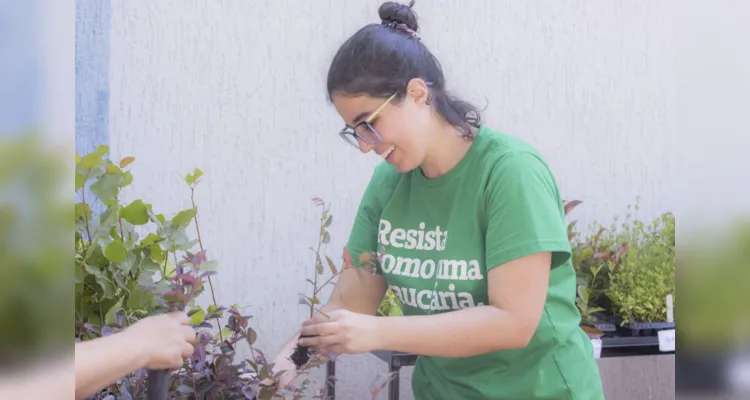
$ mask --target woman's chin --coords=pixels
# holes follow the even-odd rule
[[[407,163],[395,161],[389,161],[399,172],[404,173],[409,172],[417,167],[417,165],[411,165]]]

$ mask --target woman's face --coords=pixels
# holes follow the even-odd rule
[[[356,97],[334,93],[333,98],[334,106],[348,127],[356,127],[356,132],[363,136],[369,134],[375,144],[359,139],[359,150],[365,153],[373,150],[401,172],[407,172],[419,166],[427,155],[431,130],[431,118],[430,107],[425,105],[427,93],[425,85],[424,93],[417,89],[407,89],[407,94],[404,98],[391,100],[361,95]],[[365,124],[356,125],[363,121],[367,121],[382,139],[378,142],[376,136],[369,132]]]

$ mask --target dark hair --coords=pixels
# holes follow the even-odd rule
[[[421,78],[430,85],[428,101],[433,105],[438,113],[461,132],[463,137],[470,140],[473,138],[472,127],[480,127],[480,111],[472,105],[451,95],[446,89],[445,79],[439,62],[417,36],[418,28],[417,17],[412,8],[414,4],[413,0],[408,6],[389,1],[382,4],[378,10],[382,22],[378,24],[368,24],[353,35],[340,47],[333,59],[328,72],[327,87],[329,102],[335,93],[354,95],[366,94],[374,97],[385,98],[397,93],[397,99],[404,98],[407,83],[414,78]]]

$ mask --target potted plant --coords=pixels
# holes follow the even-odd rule
[[[217,261],[209,259],[200,234],[194,191],[203,173],[198,169],[185,177],[193,207],[176,213],[171,219],[156,213],[151,205],[138,198],[124,205],[120,198],[120,192],[134,181],[128,167],[135,159],[127,156],[115,164],[108,157],[108,146],[100,146],[97,150],[82,157],[76,156],[75,188],[80,200],[76,203],[75,264],[76,289],[75,294],[75,340],[87,340],[111,334],[158,310],[185,310],[198,334],[195,352],[182,368],[170,377],[169,398],[182,399],[214,398],[220,394],[226,399],[266,399],[299,398],[306,392],[308,380],[299,387],[278,388],[271,372],[273,366],[262,351],[254,346],[258,333],[248,325],[249,316],[243,314],[237,304],[226,308],[216,303],[211,276],[216,273]],[[146,371],[139,371],[124,378],[97,394],[94,398],[143,398],[146,390]],[[195,301],[208,287],[213,303],[206,309],[195,305]],[[236,347],[242,344],[249,346],[253,359],[236,360]],[[196,239],[191,239],[187,229],[191,225],[195,227]],[[104,210],[96,216],[92,211],[97,207]]]
[[[605,230],[601,228],[597,230],[595,234],[588,237],[583,240],[579,239],[580,235],[575,229],[577,221],[573,220],[568,225],[568,238],[571,244],[572,261],[577,277],[577,293],[576,304],[582,317],[581,326],[595,333],[590,334],[595,336],[602,332],[614,332],[616,328],[608,314],[609,301],[604,295],[609,285],[609,272],[619,264],[628,247],[628,243],[618,243],[603,237]],[[565,214],[567,216],[583,201],[577,200],[563,202]]]
[[[194,200],[195,190],[204,173],[198,169],[184,177],[190,192],[191,206],[169,218],[154,211],[152,205],[140,199],[121,204],[121,190],[133,183],[133,176],[128,168],[134,161],[134,157],[126,157],[116,163],[107,158],[108,146],[99,146],[97,150],[82,157],[76,155],[75,189],[80,199],[75,205],[75,283],[75,340],[89,340],[114,333],[146,316],[162,310],[185,310],[198,337],[193,355],[169,378],[168,399],[207,399],[211,398],[268,400],[310,398],[327,399],[329,384],[317,389],[310,388],[310,380],[305,378],[300,385],[278,386],[278,377],[286,371],[273,372],[273,365],[262,350],[254,346],[259,334],[248,324],[251,316],[245,315],[237,304],[227,307],[217,304],[211,276],[217,273],[218,262],[209,258],[200,233],[197,205]],[[349,266],[337,267],[331,258],[322,255],[321,247],[330,242],[329,228],[332,222],[332,216],[322,200],[317,198],[313,201],[323,208],[315,259],[310,295],[301,294],[300,303],[310,308],[310,316],[318,309],[320,292]],[[98,400],[143,398],[147,389],[146,371],[139,371],[117,381],[92,398]],[[300,373],[321,365],[321,360],[304,348],[298,348],[295,357]],[[208,289],[212,302],[206,309],[194,303]],[[238,360],[237,349],[241,345],[250,347],[251,359]],[[374,397],[386,384],[377,376],[370,391]],[[376,260],[377,254],[362,254],[359,261],[371,264]],[[192,225],[196,231],[193,239],[187,231]],[[323,278],[326,264],[332,275]]]
[[[632,245],[618,267],[610,272],[608,289],[606,294],[612,304],[612,310],[620,320],[620,325],[629,329],[633,335],[652,334],[654,330],[674,328],[674,322],[667,322],[667,296],[671,295],[672,305],[676,304],[675,287],[675,219],[673,213],[665,212],[647,225],[641,221],[631,219],[629,213],[622,225],[620,235]]]

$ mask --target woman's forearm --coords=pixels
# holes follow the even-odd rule
[[[388,317],[377,318],[378,324],[379,348],[422,355],[449,357],[466,357],[506,349],[515,349],[525,347],[533,335],[537,325],[520,319],[494,306],[480,306],[466,309],[433,315]]]
[[[75,384],[76,398],[80,399],[90,396],[102,388],[129,374],[143,367],[146,363],[146,358],[140,348],[138,343],[133,343],[129,340],[128,332],[122,332],[113,335],[75,344]]]

